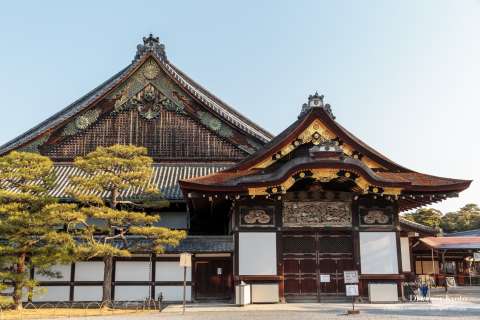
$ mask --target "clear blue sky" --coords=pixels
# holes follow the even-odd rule
[[[480,0],[340,1],[84,1],[3,1],[0,15],[0,91],[1,99],[0,144],[10,140],[72,102],[128,64],[134,56],[136,46],[143,36],[151,32],[158,36],[165,45],[169,59],[181,69],[238,110],[271,132],[278,133],[295,120],[307,95],[317,90],[325,95],[339,122],[369,144],[397,162],[412,169],[436,175],[476,180],[470,189],[456,199],[446,201],[437,207],[444,211],[454,210],[468,202],[480,203],[480,144],[478,140],[480,123]]]

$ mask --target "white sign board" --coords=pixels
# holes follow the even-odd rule
[[[320,277],[320,282],[323,283],[328,283],[332,280],[330,280],[330,275],[328,274],[321,274]]]
[[[473,257],[475,261],[480,261],[480,252],[474,252]]]
[[[191,260],[191,256],[193,256],[189,253],[181,253],[180,256],[180,267],[191,267],[192,265]]]
[[[346,296],[357,296],[359,295],[358,286],[357,284],[347,284],[346,287]]]
[[[344,271],[344,283],[357,283],[359,282],[358,271],[356,270],[352,270],[354,271]]]

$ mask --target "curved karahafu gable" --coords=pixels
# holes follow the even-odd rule
[[[271,135],[210,93],[183,73],[167,59],[164,46],[159,43],[159,39],[151,36],[143,38],[143,44],[138,46],[135,58],[129,66],[72,104],[22,135],[0,147],[0,155],[16,149],[37,152],[50,156],[55,160],[68,160],[78,155],[85,154],[100,145],[110,145],[116,143],[142,145],[146,146],[155,158],[172,160],[176,159],[193,160],[226,160],[237,161],[252,153],[271,139]],[[186,144],[191,145],[197,145],[197,151],[186,148]]]
[[[416,172],[401,166],[376,151],[354,136],[336,122],[329,105],[323,103],[323,96],[316,94],[309,97],[308,103],[303,106],[301,115],[294,123],[259,150],[239,163],[223,171],[206,176],[180,181],[184,194],[203,193],[227,193],[231,196],[247,195],[252,196],[264,196],[272,198],[280,198],[297,182],[306,179],[323,183],[335,182],[348,184],[351,191],[360,195],[370,195],[374,197],[385,197],[393,201],[398,200],[400,210],[406,210],[454,196],[468,187],[472,181],[437,177]]]

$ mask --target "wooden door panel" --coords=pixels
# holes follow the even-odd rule
[[[335,260],[331,259],[320,259],[318,267],[319,267],[320,273],[325,274],[332,274],[336,273],[336,264]]]
[[[290,274],[295,273],[295,274],[300,272],[300,267],[299,260],[288,259],[284,259],[284,273],[286,274]]]
[[[336,289],[337,286],[334,278],[330,278],[331,281],[327,283],[321,283],[320,290],[320,294],[323,295],[327,295],[336,294],[337,290]]]
[[[300,292],[300,280],[296,278],[292,279],[286,278],[285,281],[285,293],[288,294],[299,294]]]
[[[218,259],[213,259],[209,260],[195,261],[195,295],[196,299],[231,299],[233,287],[232,284],[232,263],[230,259],[226,260]]]
[[[319,232],[316,234],[298,234],[294,235],[290,234],[283,236],[283,259],[285,279],[285,294],[290,297],[315,296],[319,294],[328,296],[332,295],[345,296],[345,287],[343,277],[343,270],[353,270],[353,245],[351,235],[345,234],[323,234],[327,232]],[[318,277],[322,274],[326,274],[330,276],[330,282],[326,283],[320,283]]]
[[[316,260],[312,259],[301,259],[303,260],[299,260],[299,268],[301,273],[304,274],[304,273],[311,274],[316,274],[317,265]]]
[[[317,293],[317,281],[316,277],[312,278],[305,278],[301,279],[300,284],[300,289],[302,294],[306,294],[310,295],[314,294],[315,296]]]
[[[343,271],[354,270],[353,258],[349,257],[351,258],[347,258],[341,259],[338,261],[338,266],[339,270]]]

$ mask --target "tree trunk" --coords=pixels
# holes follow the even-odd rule
[[[118,203],[118,199],[119,193],[117,188],[113,188],[111,192],[111,200],[110,204],[111,208],[116,209]]]
[[[19,282],[17,280],[14,284],[14,288],[13,297],[14,307],[16,310],[20,310],[23,308],[22,303],[22,299],[23,281]],[[25,262],[26,258],[26,254],[25,253],[21,253],[18,258],[16,269],[15,272],[16,270],[17,275],[25,274],[26,266]],[[20,278],[24,278],[22,277],[17,277]]]
[[[112,284],[113,262],[113,258],[112,256],[108,256],[103,258],[104,264],[104,274],[103,287],[102,302],[111,301],[112,299]]]
[[[113,263],[113,256],[107,256],[103,258],[104,264],[104,274],[103,287],[102,302],[111,301],[113,300],[112,293],[112,285]],[[118,194],[118,189],[115,188],[111,190],[110,206],[112,209],[116,209],[118,198],[119,192]]]

